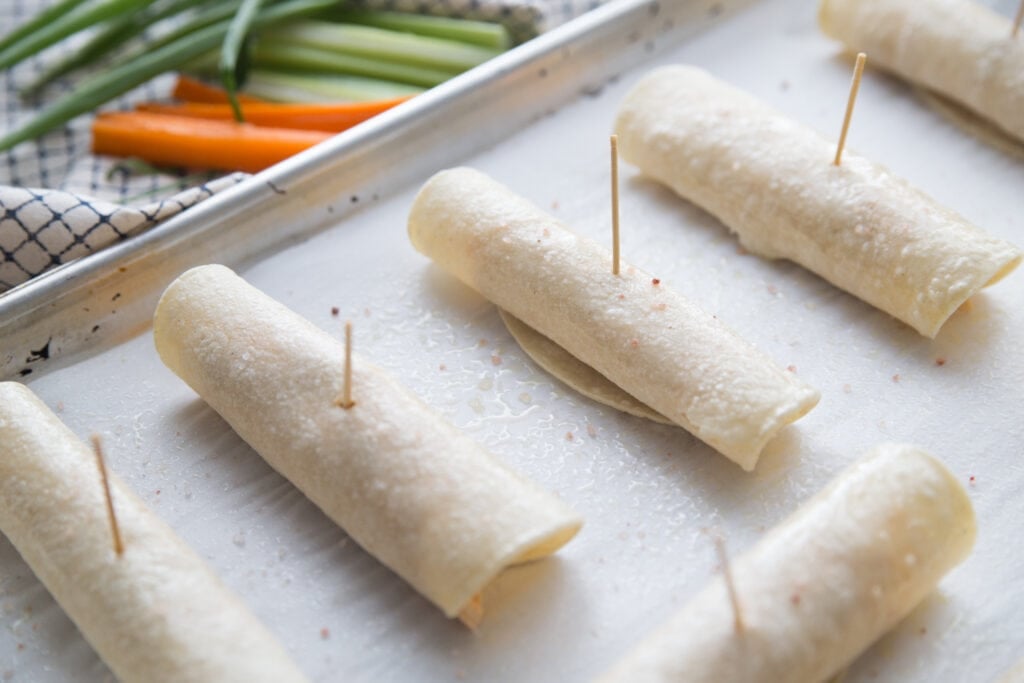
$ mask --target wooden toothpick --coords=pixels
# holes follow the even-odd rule
[[[345,354],[344,371],[343,390],[341,395],[335,400],[335,404],[347,410],[353,407],[355,403],[352,399],[352,363],[351,359],[352,341],[352,325],[351,321],[346,321],[345,326]]]
[[[113,545],[115,553],[118,557],[122,556],[124,552],[124,547],[112,500],[107,471],[103,454],[102,449],[101,437],[97,434],[92,434],[91,440],[102,482],[106,504],[107,511],[113,539]]]
[[[734,616],[734,627],[737,634],[744,632],[744,624],[741,607],[733,578],[724,540],[720,535],[715,535],[715,545],[730,600],[732,605]]]
[[[613,134],[610,138],[611,186],[612,214],[612,271],[613,275],[619,275],[620,269],[619,211],[618,153],[617,148],[617,135]]]
[[[857,55],[853,78],[841,132],[833,164],[836,166],[840,166],[842,156],[855,102],[857,95],[866,59],[866,54],[862,52]]]
[[[483,619],[484,613],[482,594],[477,593],[458,614],[458,619],[469,628],[474,631],[478,628]]]
[[[1017,11],[1013,24],[1011,32],[1011,39],[1016,38],[1019,32],[1021,25],[1024,20],[1024,0],[1022,0]]]

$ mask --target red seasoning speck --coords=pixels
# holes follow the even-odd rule
[[[656,286],[660,285],[661,280],[657,278],[653,278],[652,281],[652,285]]]
[[[790,365],[786,367],[789,372],[796,373],[798,368],[794,365]]]
[[[339,315],[340,311],[340,309],[336,306],[331,308],[331,315],[335,317]]]
[[[491,361],[493,365],[497,366],[501,364],[502,362],[502,358],[497,355],[492,355],[491,357]]]
[[[573,441],[574,440],[574,436],[572,432],[568,432],[567,431],[565,439],[569,441]]]
[[[897,373],[892,376],[892,381],[895,383],[899,383],[901,378],[899,374]]]
[[[631,348],[638,348],[639,344],[638,340],[634,338],[630,340],[629,345],[630,343]]]
[[[976,478],[973,474],[969,477],[969,481],[971,485],[974,485],[976,482]]]
[[[935,360],[935,364],[940,367],[946,364],[946,359],[941,357]]]
[[[439,370],[441,371],[445,371],[446,369],[446,365],[442,363],[442,364],[439,365]]]
[[[330,637],[330,632],[328,628],[327,627],[323,627],[320,631],[320,635],[321,639],[326,640]]]

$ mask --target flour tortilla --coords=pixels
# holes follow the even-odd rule
[[[847,150],[839,167],[832,164],[836,143],[783,116],[764,103],[694,67],[676,65],[654,70],[633,87],[621,107],[615,125],[622,157],[681,196],[708,210],[739,236],[744,249],[764,257],[789,259],[911,326],[924,336],[934,337],[947,319],[972,295],[1001,279],[1019,265],[1022,255],[1016,246],[991,236],[882,167]]]
[[[1012,22],[988,7],[970,0],[820,0],[818,19],[823,31],[855,52],[867,52],[871,64],[881,67],[905,79],[942,95],[973,111],[1018,140],[1024,141],[1024,40],[1011,38]]]
[[[818,402],[818,392],[762,354],[719,321],[657,279],[624,262],[619,275],[612,275],[608,250],[584,238],[486,175],[466,167],[436,173],[421,189],[409,214],[409,237],[416,248],[452,274],[644,404],[672,420],[747,470],[753,469],[765,444],[787,425],[800,418]]]
[[[771,531],[750,551],[731,563],[731,573],[742,613],[744,632],[736,633],[733,610],[722,577],[716,578],[672,619],[641,643],[601,679],[601,683],[719,683],[723,681],[815,683],[829,679],[911,611],[935,587],[943,576],[969,554],[977,531],[972,506],[964,488],[940,462],[916,446],[883,443],[835,479],[829,486]]]
[[[637,400],[592,368],[579,360],[549,339],[502,309],[500,315],[509,332],[523,350],[543,369],[579,393],[597,402],[633,416],[645,418],[658,423],[672,425],[674,422]]]
[[[292,482],[363,547],[453,618],[507,566],[547,556],[571,539],[582,525],[580,517],[553,495],[521,477],[444,420],[382,370],[355,353],[352,362],[352,395],[357,405],[347,410],[334,405],[342,390],[344,348],[341,343],[222,266],[201,266],[185,273],[167,288],[157,308],[153,334],[160,358],[230,424],[269,464]]]
[[[125,548],[121,558],[114,551],[100,475],[92,449],[80,440],[25,386],[12,382],[0,383],[0,528],[118,679],[125,682],[168,683],[211,681],[246,683],[292,683],[306,680],[280,644],[212,572],[205,563],[111,473],[109,477],[112,498]]]

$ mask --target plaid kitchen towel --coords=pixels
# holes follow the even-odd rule
[[[171,197],[134,208],[59,190],[0,187],[0,293],[50,268],[96,251],[144,230],[245,179],[247,174],[236,173],[190,188]]]

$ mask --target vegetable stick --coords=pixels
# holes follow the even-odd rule
[[[219,121],[141,112],[116,112],[101,115],[93,122],[93,153],[137,157],[153,164],[188,167],[257,172],[329,138],[329,133],[257,126],[227,121]]]
[[[94,453],[30,389],[16,382],[1,382],[0,387],[0,528],[118,679],[126,683],[178,683],[184,681],[230,683],[292,683],[306,680],[279,642],[221,582],[205,562],[111,472],[108,485],[116,502],[118,526],[124,538],[123,555],[111,550],[111,529]]]
[[[442,70],[460,72],[474,67],[500,54],[503,50],[466,44],[451,40],[381,29],[369,26],[347,25],[309,19],[304,19],[284,26],[268,29],[264,34],[269,38],[299,43],[334,52],[388,61],[413,64]]]
[[[352,75],[312,73],[299,73],[253,68],[249,73],[245,88],[246,93],[266,101],[301,103],[330,103],[392,99],[422,93],[426,88],[391,81]]]
[[[205,83],[197,79],[183,74],[178,74],[172,93],[172,98],[191,103],[216,104],[227,104],[228,100],[226,92],[222,88]],[[238,98],[240,102],[263,102],[261,98],[239,93]]]
[[[244,103],[241,108],[246,121],[252,125],[283,128],[332,132],[341,132],[405,101],[408,96],[381,101],[332,104]],[[189,103],[174,105],[155,103],[138,104],[138,110],[156,114],[212,120],[232,120],[233,116],[230,106],[226,104]]]
[[[376,57],[344,53],[309,44],[302,39],[264,37],[253,47],[252,62],[255,67],[271,67],[276,69],[301,70],[323,73],[356,75],[426,87],[437,85],[457,75],[456,71],[423,66],[410,62],[390,61]]]
[[[732,578],[743,602],[743,630],[738,632],[728,592],[719,580],[711,583],[678,613],[619,662],[599,683],[720,683],[728,680],[749,683],[820,683],[835,674],[906,615],[934,589],[944,575],[969,555],[977,531],[971,503],[961,483],[936,459],[915,446],[886,443],[874,449],[773,530],[752,549],[732,564]]]
[[[330,19],[348,23],[352,23],[440,38],[502,50],[511,48],[511,41],[507,29],[499,23],[399,12],[344,9],[330,15]]]

